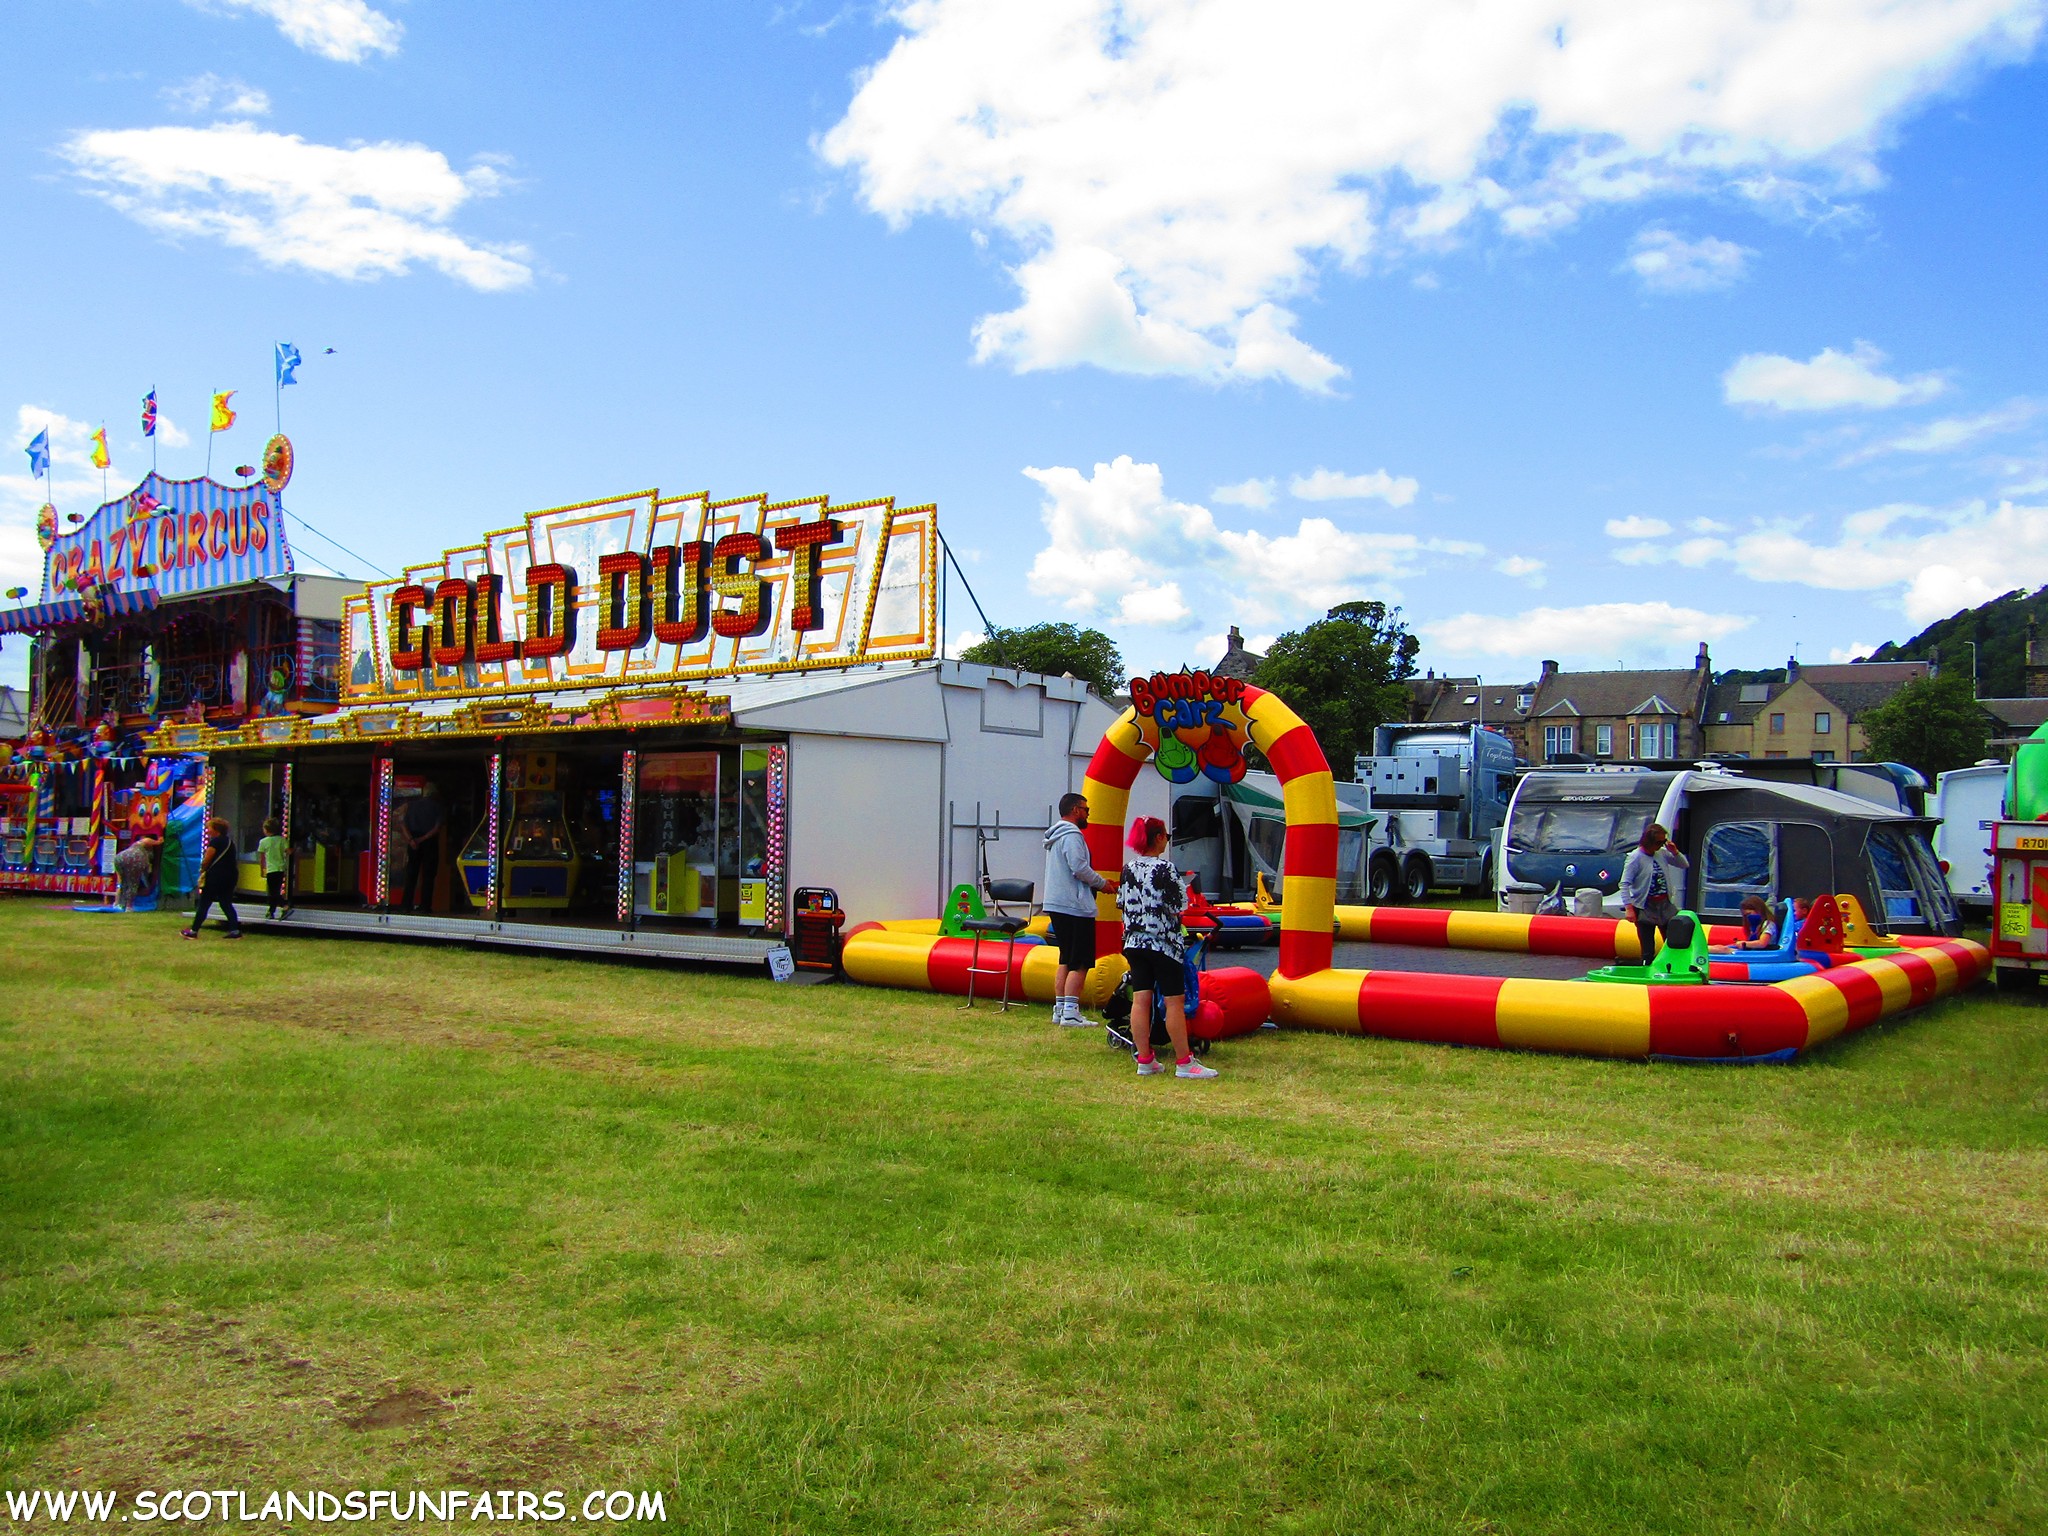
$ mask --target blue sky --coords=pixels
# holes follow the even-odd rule
[[[251,461],[271,428],[270,345],[289,339],[307,356],[283,421],[300,454],[287,509],[363,559],[305,535],[301,551],[353,575],[421,559],[535,508],[638,488],[930,501],[996,622],[1064,618],[1108,628],[1137,667],[1210,661],[1228,624],[1265,638],[1351,596],[1400,602],[1431,666],[1521,678],[1547,656],[1578,666],[1685,662],[1704,638],[1721,666],[1840,658],[2017,585],[2048,583],[2047,121],[2038,0],[1786,0],[1778,5],[1485,0],[1468,13],[1418,0],[1078,0],[484,7],[433,0],[52,0],[10,8],[10,86],[0,99],[9,321],[0,344],[0,579],[38,585],[24,442],[54,423],[60,510],[97,504],[83,433],[106,421],[117,493],[149,467],[136,404],[152,385],[186,443],[160,445],[166,474],[200,471],[207,391],[235,387],[242,422],[214,445],[216,470]],[[20,680],[26,646],[0,651],[0,679]]]

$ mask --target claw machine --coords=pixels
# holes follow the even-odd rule
[[[634,847],[634,903],[638,915],[716,922],[719,915],[719,852],[722,830],[720,753],[714,750],[645,753],[639,757]]]

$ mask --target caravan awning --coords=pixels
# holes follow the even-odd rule
[[[1224,785],[1224,796],[1247,813],[1266,814],[1284,818],[1285,808],[1282,797],[1244,782]],[[1369,829],[1378,819],[1375,815],[1347,808],[1340,804],[1338,810],[1339,829]]]

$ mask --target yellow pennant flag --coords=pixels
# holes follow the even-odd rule
[[[93,467],[104,469],[110,466],[110,457],[106,439],[105,427],[94,432],[91,439],[93,446],[90,461]]]
[[[238,415],[228,404],[235,391],[216,392],[212,397],[211,432],[219,432],[233,428]]]

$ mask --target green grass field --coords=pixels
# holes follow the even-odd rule
[[[924,996],[336,941],[179,942],[176,917],[87,918],[18,896],[0,906],[0,1482],[15,1487],[478,1487],[663,1489],[671,1526],[701,1532],[2042,1532],[2048,1510],[2048,1009],[1976,996],[1873,1028],[1793,1068],[1689,1069],[1270,1033],[1217,1047],[1218,1082],[1139,1081],[1095,1032],[1056,1032],[1039,1009],[999,1016]]]

